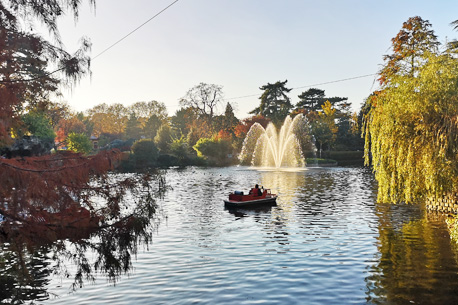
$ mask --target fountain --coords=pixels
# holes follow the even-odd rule
[[[259,123],[253,124],[246,136],[239,158],[242,164],[250,164],[253,166],[281,168],[279,167],[304,167],[306,163],[304,157],[303,152],[306,147],[311,149],[312,138],[309,131],[309,125],[305,116],[299,114],[293,119],[288,115],[278,133],[275,125],[270,122],[265,130]]]

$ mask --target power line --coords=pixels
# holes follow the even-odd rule
[[[335,83],[352,80],[356,79],[363,78],[371,76],[374,76],[378,74],[376,73],[372,73],[374,74],[370,74],[359,76],[343,79],[332,81],[321,83],[310,85],[303,86],[299,87],[291,88],[293,89],[291,90],[304,88],[318,86],[334,83]]]
[[[93,60],[106,52],[121,42],[129,36],[151,21],[179,1],[180,0],[176,0],[170,4],[166,7],[144,22],[133,30],[105,49],[101,52],[95,56],[90,59]],[[50,72],[46,73],[43,75],[28,79],[3,80],[0,80],[0,83],[9,83],[28,82],[40,79],[51,75],[62,70],[64,70],[64,68],[60,68]]]
[[[106,52],[122,41],[148,23],[161,14],[169,8],[179,1],[180,0],[176,0],[170,4],[159,12],[147,20],[136,28],[120,39],[108,47],[98,54],[92,58],[92,60],[98,57]]]
[[[347,81],[372,76],[378,75],[378,73],[372,73],[374,74],[370,74],[359,76],[342,79],[332,81],[321,83],[316,84],[308,85],[297,87],[291,88],[291,90],[318,86],[335,83]],[[227,98],[227,100],[239,99],[257,96],[259,96],[259,94],[251,94],[253,95],[248,95],[230,98]]]

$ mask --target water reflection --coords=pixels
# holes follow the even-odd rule
[[[450,242],[444,222],[444,216],[426,212],[419,205],[397,205],[377,204],[377,214],[379,218],[379,239],[378,248],[379,252],[375,264],[369,267],[370,276],[366,278],[367,288],[367,301],[376,304],[458,304],[458,297],[455,290],[458,285],[458,266],[455,258],[456,250],[450,246]]]
[[[271,213],[273,205],[267,205],[265,206],[258,206],[250,208],[251,207],[245,208],[225,208],[225,210],[236,217],[235,220],[239,220],[244,217],[253,217],[256,219],[258,219],[261,213],[262,214],[267,213]]]
[[[56,282],[48,283],[49,275],[57,269],[55,255],[73,276],[87,265],[95,275],[95,265],[102,266],[114,261],[114,266],[129,266],[134,251],[108,252],[114,249],[128,249],[140,245],[142,241],[134,242],[134,237],[116,237],[123,232],[121,227],[90,233],[90,238],[79,242],[64,240],[27,249],[27,243],[2,241],[4,250],[0,258],[0,282],[5,283],[13,278],[15,285],[4,285],[8,291],[0,290],[2,299],[23,293],[37,299],[53,292],[60,293],[61,299],[46,301],[57,304],[251,304],[412,304],[457,304],[458,274],[455,249],[450,247],[448,235],[441,219],[426,213],[418,206],[376,204],[375,183],[371,171],[358,168],[309,169],[301,172],[263,172],[241,167],[200,169],[194,168],[168,170],[166,177],[173,189],[167,192],[161,205],[161,212],[166,218],[157,229],[153,243],[149,249],[138,253],[134,271],[114,286],[97,283],[78,290],[76,294],[62,296],[63,288],[56,288]],[[256,183],[261,184],[279,194],[278,205],[259,209],[225,210],[223,200],[230,191],[245,190]],[[37,280],[26,283],[25,273],[31,274]],[[123,273],[123,268],[114,268],[112,274]],[[27,272],[22,272],[21,259],[27,267]],[[19,286],[24,290],[11,292],[13,288]],[[78,248],[87,255],[80,257]],[[92,264],[86,265],[84,260],[90,260]],[[109,275],[110,271],[97,268]],[[52,284],[54,289],[46,290]]]
[[[139,243],[146,244],[151,240],[152,229],[155,223],[152,218],[157,208],[156,203],[153,197],[164,190],[157,192],[149,185],[132,186],[128,206],[128,212],[118,220],[110,223],[105,222],[95,223],[84,218],[64,223],[29,220],[22,222],[6,220],[0,224],[0,299],[2,303],[20,304],[30,301],[42,301],[54,296],[48,292],[51,277],[60,277],[64,279],[70,279],[70,291],[80,288],[86,283],[94,282],[97,274],[106,276],[109,282],[116,282],[121,275],[128,273],[132,266],[132,257],[136,254]],[[46,213],[53,216],[62,215],[57,213]],[[96,217],[97,221],[102,217]]]

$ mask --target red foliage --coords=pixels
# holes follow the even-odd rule
[[[232,134],[225,130],[220,130],[217,135],[216,138],[218,140],[231,140],[232,138]]]
[[[0,196],[4,205],[0,205],[0,214],[15,220],[26,220],[32,214],[44,209],[50,212],[61,212],[75,206],[80,206],[81,202],[88,204],[88,208],[92,208],[84,192],[94,188],[90,185],[92,178],[106,179],[108,171],[113,169],[120,157],[120,152],[116,150],[101,152],[95,156],[87,157],[75,153],[65,152],[47,156],[11,159],[0,159],[0,170],[2,174],[0,178]]]
[[[86,131],[86,127],[84,123],[76,117],[73,117],[69,119],[61,119],[58,124],[57,128],[55,141],[60,144],[65,142],[67,137],[71,132],[80,133],[85,133]],[[65,145],[59,145],[59,147],[60,147]]]
[[[253,124],[258,123],[265,128],[266,128],[269,122],[271,122],[270,119],[264,117],[264,116],[260,115],[256,115],[245,119],[238,123],[238,124],[235,128],[234,132],[237,138],[244,138]]]

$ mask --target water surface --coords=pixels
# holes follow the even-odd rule
[[[59,296],[42,302],[46,304],[297,304],[458,304],[458,271],[455,248],[451,245],[442,217],[427,214],[418,206],[375,204],[376,188],[373,176],[368,170],[360,168],[313,168],[302,171],[262,171],[241,167],[204,169],[196,168],[167,170],[166,179],[172,188],[159,203],[161,207],[159,226],[153,236],[153,243],[140,249],[129,275],[122,276],[115,286],[101,277],[68,295],[70,280],[53,277],[48,286],[48,291]],[[257,183],[279,194],[277,206],[260,209],[226,210],[222,201],[231,190],[247,190]]]

